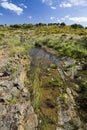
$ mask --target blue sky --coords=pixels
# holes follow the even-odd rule
[[[87,26],[87,0],[0,0],[0,24],[12,24],[21,23],[19,24],[26,23],[36,23],[43,22],[41,23],[60,22],[65,22],[66,24],[70,24],[77,23],[81,24],[85,26]]]

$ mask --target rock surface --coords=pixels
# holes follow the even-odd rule
[[[12,58],[6,57],[6,60],[4,56],[4,60],[2,59],[1,58],[0,67],[0,130],[36,130],[38,125],[37,115],[34,112],[34,110],[32,106],[31,107],[30,95],[29,91],[25,88],[24,83],[25,78],[24,80],[23,74],[24,70],[23,63],[19,64],[21,59],[20,58],[10,57]]]

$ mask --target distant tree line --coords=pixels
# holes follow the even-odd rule
[[[68,26],[63,22],[61,23],[49,23],[47,24],[43,23],[31,24],[33,23],[28,24],[24,23],[26,24],[18,24],[10,25],[10,27],[15,29],[24,28],[24,29],[31,28],[35,26],[37,27],[46,26],[57,26],[61,27]],[[72,27],[74,29],[83,28],[87,29],[87,27],[85,27],[80,24],[75,23],[75,24],[70,25],[70,27]],[[8,26],[5,24],[6,25],[1,24],[0,27],[0,28],[3,27]]]

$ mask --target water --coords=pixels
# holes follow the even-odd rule
[[[40,119],[40,123],[38,129],[39,130],[76,130],[74,129],[82,130],[86,130],[86,128],[83,122],[81,122],[78,110],[75,105],[75,101],[72,93],[68,94],[66,90],[67,90],[67,88],[72,90],[73,88],[72,81],[71,83],[70,78],[65,75],[62,65],[62,61],[55,55],[53,53],[49,52],[44,49],[40,48],[32,48],[29,52],[30,57],[31,55],[31,62],[29,74],[29,79],[33,80],[32,81],[32,93],[35,93],[39,95],[39,104],[37,109],[36,112],[38,115],[38,119]],[[57,68],[51,68],[50,64],[55,64],[59,67]],[[33,102],[38,98],[34,96],[36,95],[32,95],[36,98],[33,98]],[[37,81],[35,80],[36,76],[37,74]],[[63,95],[68,95],[66,96]],[[40,93],[37,93],[38,92]]]
[[[41,83],[42,81],[42,85],[39,90],[40,92],[40,107],[38,108],[39,114],[38,112],[39,118],[40,118],[42,122],[39,128],[41,130],[56,130],[57,116],[57,95],[59,94],[58,83],[57,84],[56,80],[59,76],[58,70],[56,69],[51,69],[50,66],[52,64],[58,64],[59,62],[59,61],[56,56],[45,50],[40,48],[33,48],[29,51],[29,55],[30,55],[32,60],[31,62],[30,73],[29,71],[30,75],[30,79],[32,76],[32,80],[34,80],[35,79],[33,75],[37,74],[39,75],[38,76]],[[38,67],[40,71],[39,74],[37,73],[37,69]],[[55,81],[52,81],[53,80]],[[38,89],[37,90],[38,92]]]

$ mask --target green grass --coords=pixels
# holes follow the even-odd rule
[[[39,75],[40,71],[41,70],[37,69],[35,75],[34,74],[33,87],[33,93],[34,97],[33,102],[33,106],[36,112],[39,108],[40,104],[40,95],[41,97],[40,93],[41,94],[40,90],[41,92],[40,87],[41,89],[41,84],[42,84],[39,78]]]

